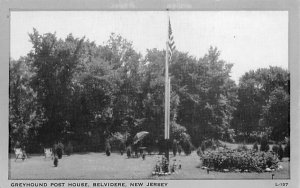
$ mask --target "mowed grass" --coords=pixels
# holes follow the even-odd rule
[[[102,153],[74,154],[70,156],[64,156],[59,161],[58,167],[53,167],[53,162],[50,158],[44,159],[44,156],[32,156],[24,161],[20,160],[14,161],[14,157],[10,159],[10,179],[272,179],[272,173],[274,174],[274,179],[287,179],[290,177],[289,172],[289,162],[286,160],[280,163],[283,167],[283,169],[270,173],[268,172],[261,173],[219,172],[210,171],[208,175],[206,170],[200,168],[201,166],[201,162],[195,151],[191,155],[187,156],[182,154],[175,157],[170,153],[170,158],[171,164],[176,158],[176,162],[181,164],[183,167],[174,174],[167,176],[152,176],[152,172],[157,161],[162,156],[158,155],[147,155],[145,161],[141,158],[130,158],[128,159],[126,155],[121,156],[119,153],[112,153],[109,157]]]
[[[11,179],[144,179],[150,176],[157,159],[155,156],[147,157],[145,161],[140,158],[130,158],[128,159],[126,155],[121,155],[118,153],[112,153],[109,157],[104,154],[106,153],[87,153],[85,154],[74,154],[70,156],[64,156],[60,159],[57,167],[54,167],[53,162],[50,158],[45,159],[43,156],[33,156],[24,161],[20,160],[14,161],[14,159],[10,159],[10,175]]]

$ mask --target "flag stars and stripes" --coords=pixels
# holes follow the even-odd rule
[[[173,35],[172,30],[170,19],[169,18],[169,22],[168,35],[168,46],[169,60],[171,60],[173,52],[174,51],[176,46],[175,45],[174,39]]]

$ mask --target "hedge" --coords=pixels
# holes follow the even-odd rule
[[[271,152],[265,152],[249,150],[247,151],[239,151],[228,149],[223,150],[215,151],[210,151],[206,153],[201,155],[202,165],[212,170],[221,171],[225,169],[230,170],[228,171],[233,171],[237,170],[242,172],[245,171],[249,171],[262,172],[268,168],[276,170],[278,166],[278,159],[276,155]]]

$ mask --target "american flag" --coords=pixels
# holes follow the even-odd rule
[[[169,22],[168,35],[168,48],[169,56],[169,60],[171,60],[173,51],[174,51],[176,46],[175,45],[174,39],[173,37],[171,23],[169,18]]]

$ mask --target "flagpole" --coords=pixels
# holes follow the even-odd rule
[[[168,142],[169,138],[169,110],[168,106],[169,100],[169,91],[168,87],[169,83],[168,74],[169,74],[168,69],[168,52],[166,49],[166,57],[165,74],[165,148],[166,146],[165,156],[169,162],[169,146]],[[167,44],[167,50],[168,48],[168,42]]]
[[[169,46],[168,42],[169,38],[169,17],[168,15],[167,39],[168,39],[166,42],[166,52],[165,69],[165,148],[166,146],[165,156],[169,162],[169,143],[168,145],[169,137],[169,114],[170,116],[169,109],[170,111],[169,107],[170,99],[169,101],[170,96],[169,89],[169,70],[168,66],[169,62],[169,56],[168,51]],[[167,10],[168,12],[168,9]]]
[[[171,78],[168,74],[168,96],[169,94],[168,101],[168,139],[170,139],[170,131],[171,127],[170,116],[171,112],[170,111],[170,107],[171,93]]]

